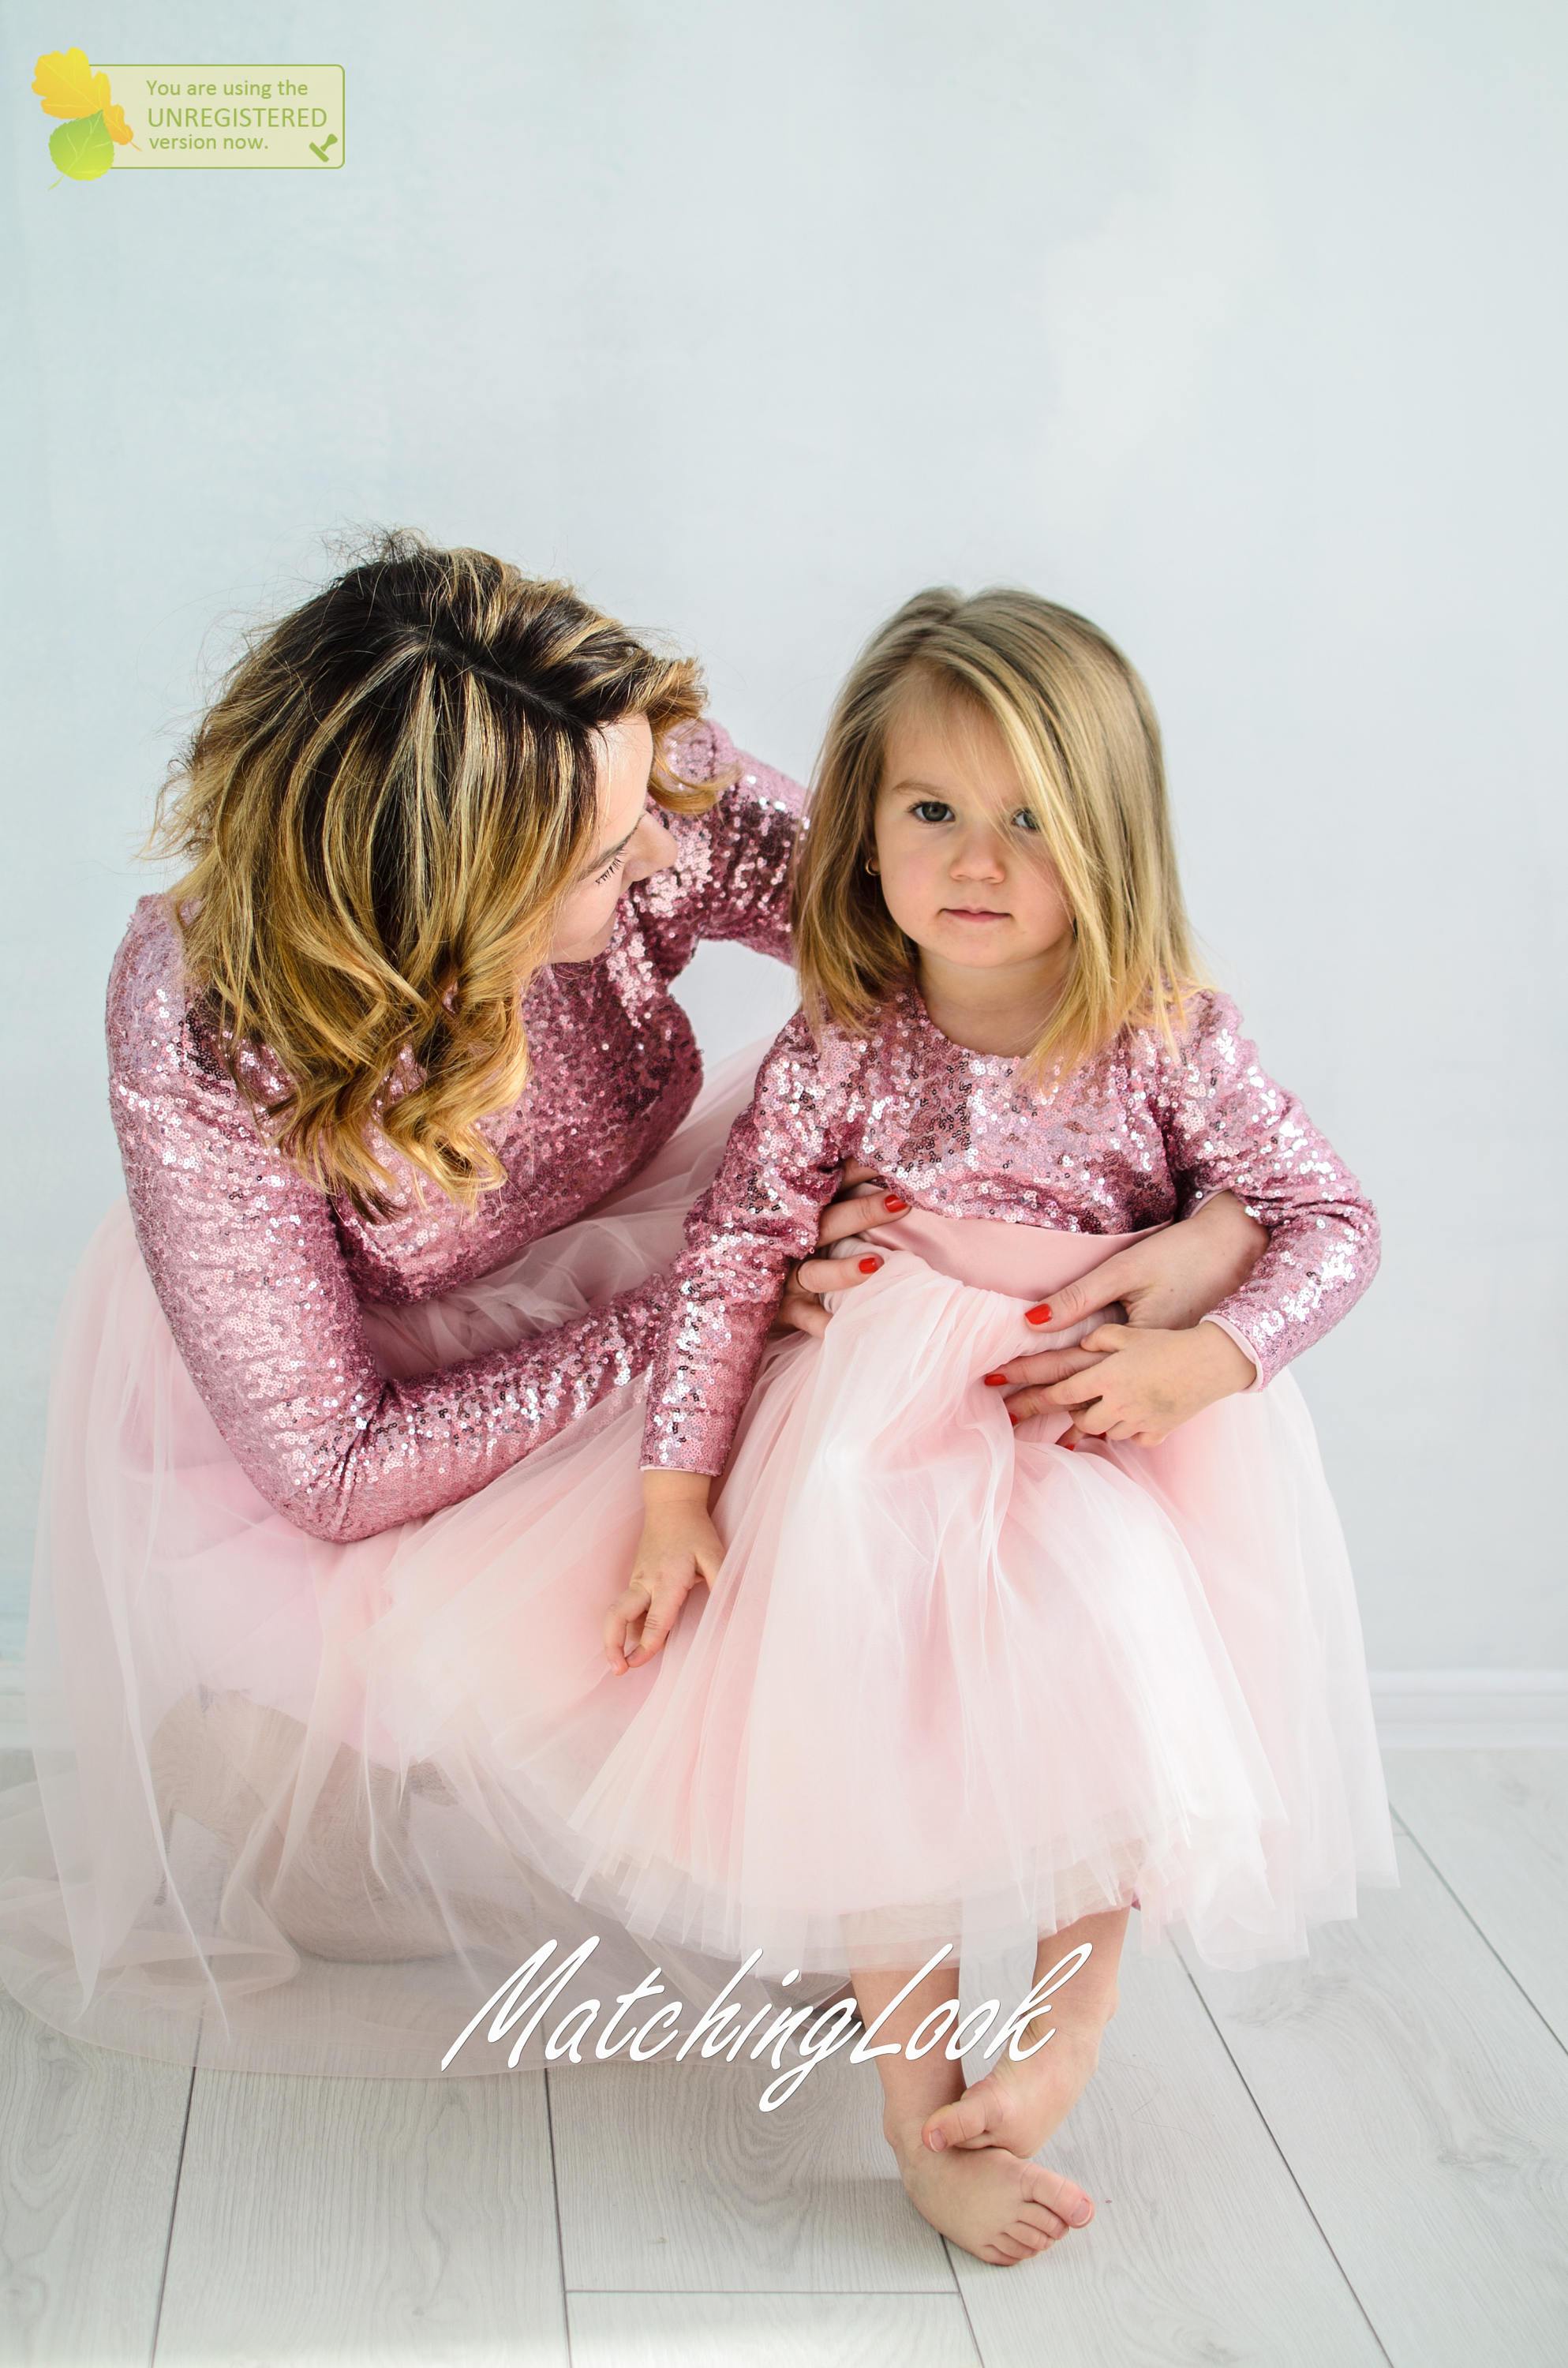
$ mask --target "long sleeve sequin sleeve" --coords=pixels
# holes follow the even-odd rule
[[[136,1239],[187,1371],[231,1452],[264,1498],[304,1531],[336,1542],[363,1538],[468,1497],[644,1366],[665,1294],[664,1272],[597,1305],[577,1320],[420,1378],[385,1379],[369,1352],[328,1201],[263,1140],[237,1087],[205,1047],[174,997],[157,995],[163,1018],[149,1025],[147,994],[117,976],[109,995],[110,1099]]]
[[[736,746],[722,725],[707,717],[685,728],[678,740],[681,771],[687,779],[705,781],[738,764],[740,774],[700,815],[661,814],[680,849],[675,863],[628,891],[642,909],[647,937],[665,977],[685,969],[700,940],[733,940],[787,962],[792,958],[789,919],[790,861],[804,810],[806,791],[801,784]]]
[[[1160,1119],[1172,1173],[1204,1195],[1227,1189],[1270,1236],[1246,1280],[1202,1319],[1219,1324],[1251,1358],[1257,1370],[1250,1389],[1263,1389],[1280,1369],[1339,1322],[1370,1284],[1381,1258],[1381,1225],[1375,1210],[1358,1179],[1311,1120],[1298,1099],[1267,1075],[1231,996],[1207,989],[1195,998],[1199,1015],[1177,1062],[1163,1056]]]
[[[834,1060],[814,1043],[809,1024],[799,1011],[784,1027],[760,1065],[752,1101],[733,1124],[713,1179],[687,1213],[685,1248],[672,1269],[667,1319],[656,1337],[650,1365],[642,1468],[722,1473],[756,1374],[790,1260],[808,1255],[817,1242],[820,1212],[834,1191],[841,1159]]]

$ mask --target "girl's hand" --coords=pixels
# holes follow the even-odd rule
[[[1098,1351],[1093,1376],[1071,1377],[1034,1393],[1051,1407],[1070,1409],[1074,1424],[1064,1438],[1070,1444],[1077,1433],[1155,1447],[1181,1424],[1221,1396],[1248,1389],[1255,1376],[1254,1363],[1220,1326],[1200,1322],[1189,1329],[1178,1330],[1110,1324],[1086,1334],[1084,1346]]]
[[[769,1334],[796,1330],[822,1335],[832,1317],[821,1303],[821,1293],[852,1287],[882,1264],[881,1256],[868,1244],[865,1262],[852,1258],[839,1258],[815,1255],[790,1266],[783,1294]],[[857,1233],[866,1222],[887,1223],[906,1212],[907,1202],[889,1192],[884,1180],[860,1161],[848,1161],[842,1167],[840,1190],[821,1212],[817,1252]],[[872,1201],[875,1214],[860,1204]]]
[[[617,1674],[645,1665],[661,1649],[688,1594],[699,1584],[708,1584],[718,1573],[725,1549],[708,1514],[709,1475],[680,1473],[643,1472],[645,1519],[628,1587],[607,1611],[603,1631],[608,1659]]]
[[[1119,1251],[1080,1281],[1053,1292],[1039,1320],[1026,1325],[1046,1345],[995,1367],[1010,1386],[1008,1411],[1021,1419],[1058,1402],[1048,1395],[1049,1385],[1102,1364],[1103,1354],[1090,1352],[1091,1335],[1072,1348],[1051,1350],[1051,1336],[1119,1300],[1131,1328],[1182,1329],[1197,1323],[1244,1281],[1268,1239],[1267,1230],[1249,1217],[1231,1193],[1221,1190],[1189,1217]],[[1251,1363],[1233,1342],[1235,1357],[1247,1366],[1246,1383],[1255,1376]],[[1217,1325],[1204,1329],[1226,1339]]]

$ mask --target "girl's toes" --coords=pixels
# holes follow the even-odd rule
[[[922,2143],[935,2152],[948,2147],[999,2139],[1000,2127],[1009,2100],[1000,2086],[989,2076],[965,2090],[960,2098],[934,2111],[922,2126]]]
[[[1029,2203],[1041,2207],[1069,2227],[1085,2226],[1093,2218],[1095,2209],[1092,2199],[1063,2174],[1029,2162],[1024,2167],[1029,2175],[1026,2182],[1025,2192]]]
[[[1040,2204],[1025,2204],[1020,2210],[1013,2232],[1023,2226],[1037,2231],[1043,2243],[1054,2242],[1067,2233],[1067,2225],[1059,2215]]]

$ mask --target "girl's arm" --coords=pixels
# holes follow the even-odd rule
[[[327,1201],[259,1133],[240,1091],[195,1035],[142,930],[117,955],[108,1001],[111,1103],[135,1234],[159,1301],[188,1372],[225,1443],[262,1497],[304,1531],[333,1541],[360,1539],[470,1496],[643,1367],[663,1306],[667,1269],[566,1324],[420,1378],[386,1380],[371,1357]]]
[[[708,939],[737,941],[787,962],[792,958],[789,926],[790,865],[807,796],[802,785],[736,746],[723,726],[706,717],[679,734],[677,744],[683,775],[703,781],[738,763],[741,775],[704,814],[685,816],[661,810],[661,817],[681,848],[676,861],[626,891],[642,914],[645,937],[665,978],[686,968],[699,942]]]
[[[817,1242],[820,1212],[835,1189],[843,1152],[835,1118],[842,1052],[831,1029],[820,1048],[802,1012],[787,1022],[760,1065],[752,1101],[733,1127],[714,1178],[687,1212],[685,1248],[671,1270],[667,1320],[656,1338],[650,1366],[642,1469],[716,1474],[722,1472],[753,1383],[790,1261],[805,1257]]]
[[[645,942],[664,977],[673,978],[690,962],[699,940],[728,939],[789,963],[793,954],[789,925],[790,863],[807,796],[803,786],[736,746],[722,725],[706,717],[678,738],[682,769],[691,779],[711,780],[717,772],[739,764],[740,777],[704,814],[687,817],[665,813],[662,817],[681,847],[677,861],[627,891],[640,916]],[[831,1319],[821,1294],[856,1285],[864,1278],[853,1263],[818,1256],[789,1270],[776,1321],[780,1331],[824,1332]],[[824,1249],[863,1223],[865,1212],[830,1205],[822,1212],[820,1236],[807,1247]],[[882,1209],[878,1221],[895,1222],[902,1212]]]
[[[1249,1275],[1199,1320],[1221,1326],[1253,1361],[1255,1391],[1343,1318],[1370,1283],[1381,1259],[1381,1228],[1376,1211],[1356,1178],[1308,1116],[1300,1100],[1267,1074],[1229,995],[1206,989],[1196,999],[1197,1016],[1178,1060],[1161,1052],[1156,1102],[1172,1173],[1205,1195],[1226,1190],[1267,1232],[1268,1241]]]

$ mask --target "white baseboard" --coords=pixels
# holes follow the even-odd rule
[[[1447,1748],[1489,1749],[1522,1747],[1568,1748],[1568,1670],[1514,1671],[1478,1669],[1371,1671],[1370,1685],[1379,1740],[1383,1749]],[[0,1750],[31,1748],[20,1661],[0,1659]]]
[[[1379,1739],[1382,1748],[1568,1748],[1568,1670],[1444,1669],[1370,1673],[1370,1683]]]

